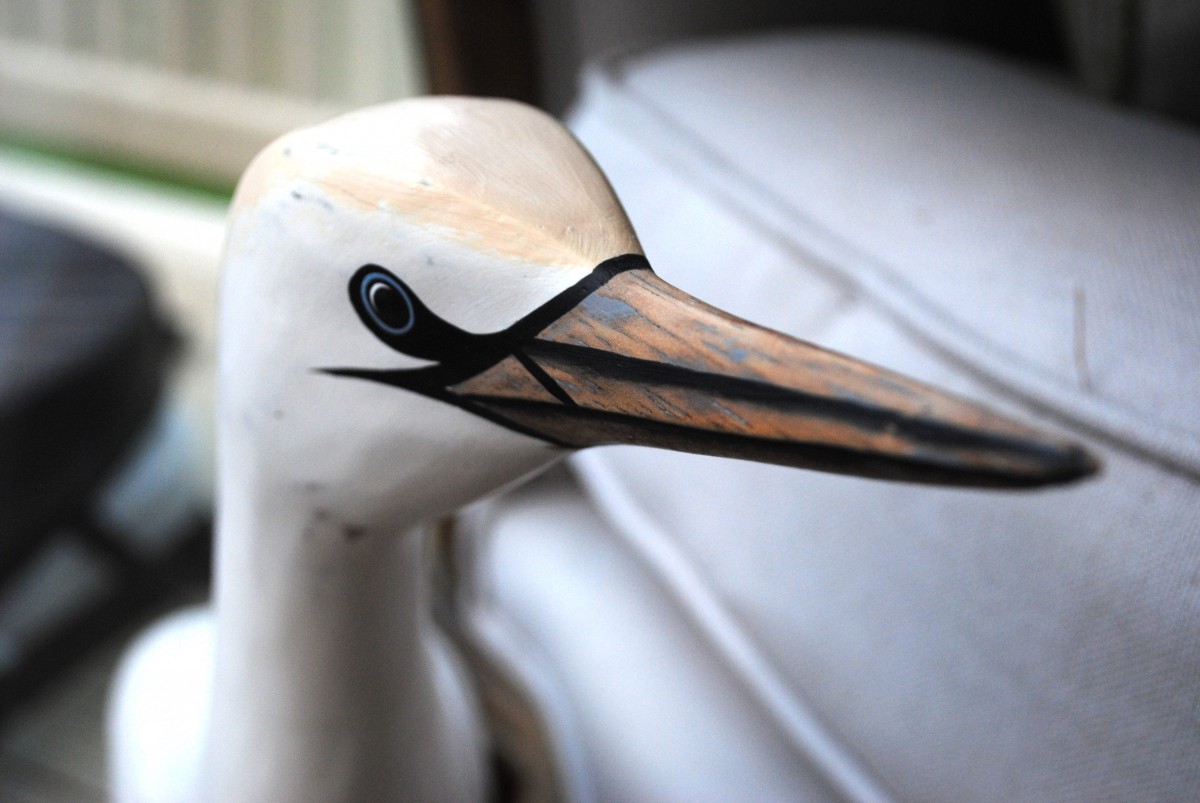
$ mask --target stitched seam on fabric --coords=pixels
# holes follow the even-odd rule
[[[703,579],[696,566],[622,488],[610,467],[596,453],[585,451],[572,456],[569,462],[599,515],[613,527],[631,552],[658,581],[657,585],[674,598],[682,615],[688,618],[758,705],[761,711],[791,743],[794,750],[845,800],[878,803],[895,799],[860,757],[841,740],[800,694],[791,689],[765,653]]]

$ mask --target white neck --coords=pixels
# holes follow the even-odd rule
[[[281,487],[260,471],[245,472],[243,461],[236,485],[226,481],[221,490],[216,573],[217,646],[213,709],[206,754],[207,796],[214,801],[263,800],[316,801],[414,799],[472,800],[482,796],[483,760],[463,685],[429,620],[422,531],[418,526],[405,533],[369,532],[339,521],[312,501],[320,489],[301,486]]]

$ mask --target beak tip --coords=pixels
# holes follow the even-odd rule
[[[1067,481],[1081,480],[1101,473],[1103,469],[1103,463],[1083,446],[1078,444],[1071,444],[1066,461],[1067,469],[1064,473]]]
[[[1055,459],[1046,461],[1041,475],[1035,485],[1055,486],[1072,484],[1100,474],[1104,468],[1102,462],[1083,446],[1074,442],[1067,442],[1061,446]]]

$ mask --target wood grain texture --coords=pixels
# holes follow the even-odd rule
[[[557,403],[556,397],[540,383],[533,374],[514,357],[508,357],[485,371],[456,386],[455,391],[469,396],[523,399],[542,401],[548,403]]]
[[[982,427],[1024,438],[1034,434],[1033,430],[912,380],[738,318],[694,298],[644,270],[620,275],[580,305],[577,312],[563,317],[539,336],[541,340],[601,349],[638,360],[656,361],[679,368],[779,386],[817,397],[849,401],[866,401],[904,417],[946,419],[966,427]]]
[[[312,184],[348,208],[401,216],[439,235],[506,259],[527,264],[587,269],[614,255],[642,252],[639,242],[609,184],[591,158],[555,119],[526,105],[509,101],[456,98],[418,98],[356,112],[284,137],[267,148],[249,168],[235,196],[234,215],[274,193],[311,191]]]
[[[616,275],[518,347],[520,356],[451,388],[468,408],[555,443],[577,447],[618,443],[653,446],[883,478],[950,484],[1020,486],[1069,481],[1096,468],[1078,447],[953,396],[888,371],[738,319],[673,288],[645,268]]]

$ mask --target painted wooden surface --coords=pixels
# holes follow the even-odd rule
[[[530,372],[510,361],[454,388],[496,414],[573,447],[618,443],[633,443],[885,478],[957,484],[1033,485],[1072,480],[1093,470],[1089,459],[1070,443],[1048,439],[1030,428],[893,373],[753,325],[696,300],[660,280],[647,268],[617,275],[539,333],[522,350],[560,393],[538,389]]]
[[[288,135],[268,148],[249,169],[236,196],[226,247],[220,334],[219,491],[215,615],[191,621],[188,645],[216,636],[211,673],[171,674],[171,658],[150,648],[134,653],[122,676],[117,708],[147,686],[189,701],[212,699],[193,719],[162,717],[180,753],[173,766],[197,768],[190,786],[217,800],[479,799],[487,790],[486,738],[469,670],[433,621],[423,525],[537,471],[578,447],[600,443],[636,443],[894,478],[1021,485],[1062,481],[1092,470],[1090,459],[1076,447],[888,373],[733,318],[657,280],[604,176],[568,133],[544,114],[512,102],[427,98],[370,109]],[[124,794],[137,799],[139,744],[164,742],[152,718],[132,725],[116,717],[114,766]]]

